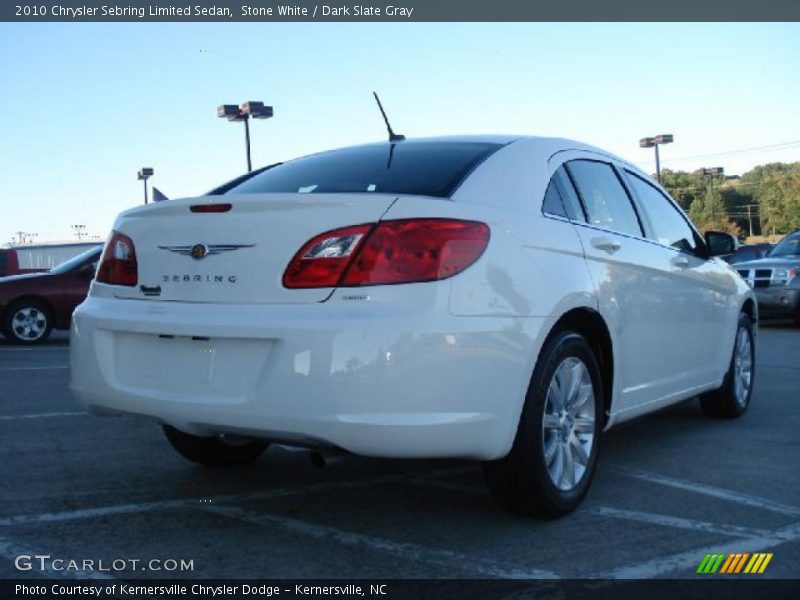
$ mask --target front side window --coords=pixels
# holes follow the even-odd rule
[[[300,158],[273,166],[228,188],[224,193],[237,194],[266,193],[377,193],[449,197],[460,183],[474,168],[502,146],[502,144],[477,142],[422,142],[404,141],[397,143],[374,144],[331,151]]]
[[[648,233],[647,237],[665,246],[669,246],[682,251],[693,253],[697,250],[697,241],[694,232],[685,219],[671,202],[655,187],[630,171],[626,171],[630,185],[639,201],[648,225]]]
[[[624,187],[610,164],[591,160],[574,160],[567,163],[568,169],[578,191],[587,215],[589,224],[620,233],[641,238],[642,233],[636,213]]]

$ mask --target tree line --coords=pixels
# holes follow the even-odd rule
[[[781,235],[800,229],[800,162],[789,163],[773,163],[757,166],[741,176],[730,177],[704,174],[702,170],[691,172],[664,169],[661,173],[661,183],[688,214],[700,231],[717,230],[727,231],[743,238],[751,235]]]

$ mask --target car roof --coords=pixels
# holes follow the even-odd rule
[[[415,143],[488,143],[505,145],[525,140],[526,145],[539,147],[541,149],[551,149],[555,152],[571,149],[589,150],[609,155],[608,151],[577,141],[565,138],[524,135],[500,134],[473,134],[469,135],[458,135],[423,137],[409,137],[396,144]],[[384,145],[391,143],[387,140],[343,147],[338,149]]]

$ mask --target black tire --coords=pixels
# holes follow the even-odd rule
[[[549,518],[560,517],[572,511],[582,502],[591,484],[597,462],[604,404],[601,374],[595,355],[584,337],[572,331],[562,331],[551,336],[543,347],[530,383],[514,443],[509,454],[502,459],[484,463],[484,473],[489,488],[495,500],[502,506],[518,514]],[[545,441],[556,443],[555,430],[551,429],[546,433],[544,429],[545,410],[553,403],[548,404],[548,390],[557,370],[570,358],[577,358],[587,369],[594,398],[593,417],[591,427],[593,439],[583,473],[571,489],[561,490],[551,478],[545,453]],[[561,442],[567,444],[571,456],[575,456],[569,442]],[[560,456],[564,468],[566,457],[562,452]],[[560,429],[558,436],[565,435]],[[554,455],[561,451],[556,448]]]
[[[17,301],[11,305],[4,315],[2,330],[7,339],[13,343],[23,345],[33,345],[42,343],[49,337],[54,325],[52,312],[46,304],[38,300],[32,299]]]
[[[167,438],[171,444],[183,457],[192,462],[209,466],[235,466],[248,464],[257,460],[268,447],[268,443],[256,440],[249,441],[245,440],[239,443],[229,443],[217,436],[209,437],[196,436],[182,432],[169,425],[164,425],[163,428]]]
[[[755,340],[752,320],[747,314],[742,313],[739,318],[733,352],[729,366],[721,387],[705,394],[700,397],[701,406],[704,413],[708,416],[722,418],[737,418],[744,414],[749,406],[752,395],[755,378]],[[740,335],[745,335],[749,342],[751,363],[749,384],[745,394],[737,393],[737,356],[740,350]]]

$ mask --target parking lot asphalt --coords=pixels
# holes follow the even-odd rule
[[[171,559],[194,561],[192,572],[126,571],[109,574],[114,577],[400,578],[689,578],[706,553],[774,552],[763,578],[796,578],[800,572],[800,331],[785,323],[761,326],[755,392],[749,412],[737,421],[704,418],[695,399],[620,427],[603,436],[599,468],[589,496],[578,511],[557,521],[538,521],[507,514],[495,506],[484,486],[480,466],[470,462],[379,460],[343,455],[323,469],[313,467],[308,452],[274,446],[253,466],[225,470],[204,468],[187,463],[171,449],[157,424],[126,417],[99,417],[86,414],[70,398],[67,334],[57,333],[46,345],[23,349],[0,340],[0,578],[41,575],[16,571],[12,558],[21,554],[45,554],[66,560]],[[91,572],[50,572],[50,576],[93,577]]]

